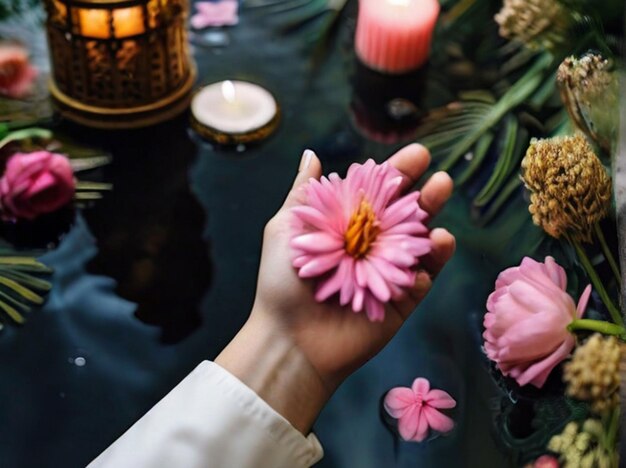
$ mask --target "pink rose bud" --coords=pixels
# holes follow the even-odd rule
[[[68,160],[65,156],[44,151],[38,151],[31,153],[16,153],[8,160],[4,174],[0,180],[0,204],[3,219],[8,220],[24,219],[31,220],[42,214],[49,213],[57,210],[70,202],[73,198],[75,190],[75,182],[72,168]]]
[[[569,355],[575,344],[574,336],[566,329],[570,323],[583,315],[591,293],[591,285],[587,287],[581,296],[577,305],[566,291],[567,281],[565,270],[551,257],[546,257],[545,263],[538,262],[526,256],[520,266],[504,270],[498,277],[495,290],[489,297],[487,303],[487,312],[484,318],[484,345],[487,356],[496,363],[503,375],[513,377],[520,386],[530,384],[538,388],[543,386],[552,370]]]
[[[22,47],[15,45],[0,45],[0,95],[12,98],[21,98],[25,96],[30,92],[37,73],[36,69],[30,65],[27,51]]]

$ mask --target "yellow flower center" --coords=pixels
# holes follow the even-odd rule
[[[345,235],[345,248],[346,252],[355,258],[361,258],[365,256],[379,233],[379,229],[375,214],[371,206],[366,200],[362,200],[355,212],[351,215]]]

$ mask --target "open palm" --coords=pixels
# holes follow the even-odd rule
[[[353,314],[350,308],[340,306],[336,299],[319,304],[314,297],[314,282],[300,279],[292,266],[289,243],[291,237],[292,215],[290,208],[302,203],[304,195],[302,188],[310,178],[320,179],[322,171],[321,164],[315,155],[311,154],[303,163],[292,189],[282,207],[266,226],[256,299],[252,317],[260,316],[278,330],[287,334],[327,384],[334,387],[350,373],[380,351],[394,335],[431,288],[432,280],[453,254],[455,246],[454,237],[444,229],[434,229],[430,235],[433,246],[432,252],[421,259],[415,283],[402,299],[387,303],[384,322],[370,322],[364,313]],[[427,169],[430,162],[430,155],[424,147],[414,144],[404,148],[392,156],[389,162],[403,174],[402,192],[409,190]],[[423,185],[420,206],[433,216],[442,208],[452,192],[452,181],[446,173],[436,173]]]

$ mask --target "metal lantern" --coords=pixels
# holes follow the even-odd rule
[[[81,124],[102,128],[128,128],[145,126],[169,119],[184,110],[189,105],[189,96],[196,74],[194,65],[189,56],[186,32],[187,0],[45,0],[48,16],[46,25],[52,66],[50,89],[54,101],[61,114]]]

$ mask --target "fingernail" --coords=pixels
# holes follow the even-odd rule
[[[307,169],[308,168],[315,153],[311,150],[310,149],[306,149],[303,153],[298,171],[300,172]]]

